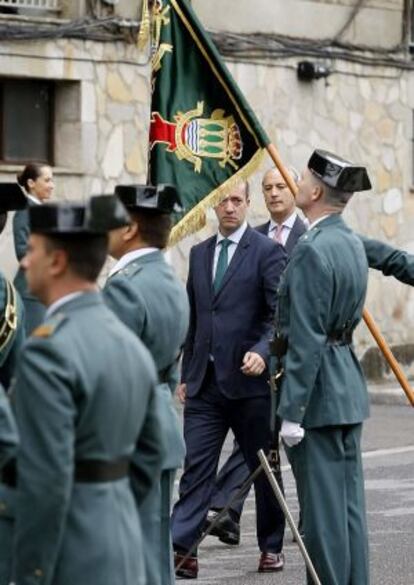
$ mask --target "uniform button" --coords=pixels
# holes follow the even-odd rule
[[[34,576],[38,578],[42,578],[44,575],[43,571],[40,569],[35,569],[34,574]]]

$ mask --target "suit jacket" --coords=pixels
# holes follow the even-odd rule
[[[178,380],[178,359],[187,334],[189,314],[188,299],[184,288],[166,261],[162,252],[158,251],[136,258],[108,279],[103,292],[106,303],[146,346],[153,357],[162,382],[157,392],[159,396],[159,410],[165,443],[165,459],[163,463],[163,469],[175,469],[181,466],[185,452],[181,429],[172,399]]]
[[[303,236],[295,248],[279,288],[279,299],[277,315],[277,328],[288,339],[288,349],[284,361],[284,370],[278,414],[284,419],[302,424],[303,428],[313,428],[326,426],[359,423],[368,416],[369,408],[368,394],[360,365],[350,344],[334,344],[329,339],[346,329],[353,331],[361,320],[367,287],[368,265],[361,241],[346,225],[340,215],[334,214],[323,220]]]
[[[414,255],[408,253],[394,248],[393,247],[378,240],[370,239],[360,235],[361,240],[364,246],[370,268],[373,268],[382,271],[385,276],[392,276],[404,283],[414,286]]]
[[[21,443],[17,458],[18,481],[14,545],[15,581],[22,585],[38,582],[47,585],[85,585],[95,583],[115,583],[119,585],[142,585],[146,583],[140,523],[128,476],[115,481],[84,483],[73,480],[76,461],[89,460],[111,461],[130,456],[133,464],[137,440],[152,452],[153,462],[148,485],[148,491],[159,478],[161,457],[159,424],[154,417],[153,400],[156,375],[154,364],[148,350],[106,306],[98,293],[86,293],[66,303],[38,329],[26,343],[19,361],[13,395]]]
[[[213,357],[218,386],[228,398],[244,398],[268,393],[267,372],[255,378],[241,374],[242,358],[247,351],[257,352],[267,361],[269,354],[269,340],[272,328],[272,320],[276,299],[276,292],[280,276],[286,264],[286,253],[282,247],[248,226],[240,241],[224,276],[220,290],[215,294],[213,290],[213,263],[216,240],[215,236],[191,248],[187,288],[190,304],[190,324],[184,351],[182,371],[182,381],[187,384],[187,395],[191,397],[196,395],[201,389],[209,360]]]
[[[302,234],[306,232],[307,229],[303,221],[297,216],[288,237],[284,247],[289,258],[292,253],[294,248]],[[269,221],[256,227],[255,229],[268,237],[268,233],[270,224],[270,219]]]

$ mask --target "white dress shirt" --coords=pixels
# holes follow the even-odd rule
[[[308,230],[310,230],[316,226],[318,224],[331,215],[333,214],[325,214],[317,219],[312,223],[309,225]]]
[[[45,320],[51,316],[55,313],[64,305],[74,299],[86,293],[86,291],[75,291],[77,292],[70,293],[60,298],[49,306],[45,314]]]
[[[131,262],[136,259],[143,256],[153,252],[158,251],[158,248],[152,247],[146,247],[134,250],[133,250],[123,255],[116,263],[111,270],[108,277],[109,278],[121,270]]]
[[[239,243],[247,228],[247,222],[245,221],[237,230],[227,237],[218,232],[217,239],[214,256],[213,265],[213,272],[212,277],[214,282],[214,280],[219,254],[220,254],[221,246],[220,242],[225,239],[231,240],[231,244],[228,247],[228,265],[229,265],[233,257]]]
[[[31,200],[34,203],[38,205],[41,205],[41,201],[35,196],[31,194],[27,194],[27,198]]]
[[[295,211],[285,220],[284,220],[282,224],[283,228],[281,234],[281,245],[285,246],[288,238],[295,222],[297,217],[297,212]],[[276,229],[278,228],[278,224],[275,223],[273,219],[271,219],[269,224],[268,233],[268,237],[274,240]]]

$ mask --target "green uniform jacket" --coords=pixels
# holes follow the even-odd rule
[[[170,527],[170,511],[175,470],[181,466],[185,453],[185,447],[173,400],[173,395],[178,379],[178,357],[187,332],[189,313],[187,296],[185,290],[166,261],[162,252],[153,251],[133,259],[122,269],[109,278],[104,290],[104,295],[108,305],[115,313],[145,344],[153,356],[158,371],[159,383],[156,390],[157,402],[157,412],[160,417],[165,453],[161,483],[142,501],[138,500],[139,512],[146,530],[145,551],[147,570],[147,585],[171,585],[175,582],[173,569]],[[140,463],[145,470],[146,462],[142,457]]]
[[[0,349],[0,383],[7,389],[10,383],[16,365],[16,361],[22,346],[25,339],[24,320],[24,310],[22,301],[17,291],[15,291],[15,302],[17,319],[16,323],[16,327],[9,339]],[[0,273],[0,318],[2,325],[5,314],[6,306],[9,301],[7,291],[7,283],[6,278]]]
[[[127,264],[127,266],[109,278],[104,289],[104,297],[108,305],[115,313],[143,342],[149,350],[155,362],[161,382],[159,389],[159,409],[162,420],[162,430],[166,447],[163,469],[175,469],[181,466],[185,454],[183,440],[172,398],[178,379],[178,357],[187,332],[189,316],[189,309],[186,291],[166,261],[161,251],[155,251],[141,256]]]
[[[359,423],[369,415],[368,394],[361,368],[351,345],[330,343],[327,338],[346,329],[353,330],[361,319],[366,294],[368,265],[362,242],[346,225],[340,215],[334,214],[323,220],[301,238],[294,250],[279,287],[279,299],[277,319],[279,329],[289,342],[284,365],[285,374],[283,379],[278,413],[281,418],[302,424],[305,429],[327,426]]]
[[[25,335],[23,319],[24,309],[20,297],[16,290],[15,297],[16,313],[17,317],[16,328],[0,350],[0,469],[10,459],[15,456],[18,442],[17,429],[8,399],[3,388],[8,388],[12,379],[17,359],[24,341]],[[12,537],[11,522],[11,516],[14,506],[14,491],[0,481],[0,585],[8,585],[10,581],[11,553],[11,541]],[[3,328],[6,306],[10,299],[8,295],[6,278],[0,272],[0,311],[2,326]]]
[[[128,477],[106,482],[82,483],[74,480],[75,462],[85,460],[113,461],[142,451],[148,460],[153,459],[146,489],[159,479],[161,457],[158,421],[154,417],[153,403],[156,374],[151,356],[143,345],[106,307],[100,294],[92,292],[83,294],[67,302],[37,330],[27,342],[21,355],[12,392],[21,442],[17,460],[17,474],[18,480],[14,545],[14,581],[19,585],[145,585],[144,563],[140,522]]]
[[[414,286],[414,255],[411,255],[404,251],[396,249],[389,245],[377,240],[367,238],[363,236],[359,236],[363,243],[370,268],[373,268],[382,271],[385,276],[392,276],[404,283]]]
[[[22,299],[25,307],[25,330],[28,336],[43,320],[46,309],[44,305],[33,295],[29,292],[25,272],[20,266],[14,279],[14,284]],[[15,252],[17,260],[20,262],[25,255],[27,250],[28,241],[30,233],[29,224],[29,214],[28,209],[16,211],[13,220],[13,231]],[[34,205],[28,198],[29,206]]]

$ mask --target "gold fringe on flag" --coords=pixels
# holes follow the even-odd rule
[[[150,36],[150,27],[151,23],[150,21],[149,0],[143,0],[142,13],[141,18],[140,27],[137,40],[137,46],[139,50],[144,50],[149,40]]]
[[[226,181],[220,185],[188,212],[172,229],[167,247],[173,247],[187,236],[196,232],[204,227],[206,223],[206,213],[207,209],[217,206],[239,183],[246,180],[258,169],[262,162],[265,151],[264,149],[259,149],[247,164]]]

